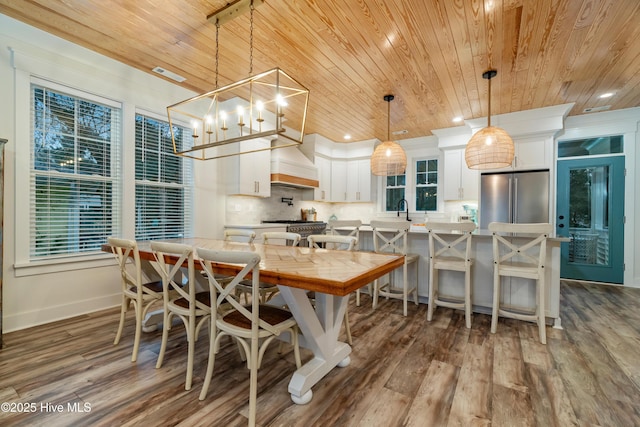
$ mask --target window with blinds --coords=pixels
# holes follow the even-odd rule
[[[135,234],[137,240],[170,239],[168,238],[190,237],[192,226],[192,161],[173,154],[173,147],[169,123],[141,114],[136,114],[135,146],[135,180]],[[185,148],[190,144],[191,134],[187,128],[175,126],[174,131],[177,143]]]
[[[415,201],[416,211],[436,211],[438,206],[437,201],[438,169],[438,159],[430,159],[428,160],[420,160],[416,161],[416,180]]]
[[[32,136],[30,194],[30,259],[41,259],[61,257],[100,251],[100,247],[114,231],[114,224],[118,223],[119,202],[118,191],[119,164],[118,160],[121,130],[121,105],[108,100],[99,100],[88,94],[86,98],[72,90],[53,85],[49,87],[32,83],[31,90]]]

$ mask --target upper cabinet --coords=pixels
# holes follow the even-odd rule
[[[347,192],[347,181],[348,177],[347,172],[347,166],[348,164],[346,160],[338,159],[333,159],[331,162],[331,197],[330,201],[335,202],[344,202],[348,201]]]
[[[228,165],[229,177],[229,194],[238,195],[246,195],[262,197],[269,197],[271,194],[271,175],[270,150],[264,150],[230,157]],[[243,152],[268,147],[269,140],[252,140],[240,142],[240,148]]]
[[[445,201],[456,200],[478,200],[479,174],[477,170],[469,169],[466,164],[464,156],[465,149],[448,149],[444,151],[444,171],[443,188]]]
[[[518,170],[543,169],[547,169],[552,166],[553,148],[552,144],[553,140],[549,138],[520,138],[514,141],[515,152],[512,164],[512,168]]]
[[[318,168],[319,182],[319,188],[314,190],[313,195],[315,201],[337,202],[372,202],[372,177],[370,169],[370,159],[375,141],[363,141],[345,144],[333,142],[316,134],[306,137],[302,149],[307,151],[307,155],[314,157],[314,164]]]
[[[331,201],[331,174],[332,167],[330,159],[320,156],[315,156],[315,165],[318,170],[319,183],[319,187],[314,190],[314,200],[327,202]]]
[[[354,202],[371,202],[371,167],[370,158],[366,158],[364,159],[355,159],[347,161],[347,175],[346,179],[347,193],[347,201]]]

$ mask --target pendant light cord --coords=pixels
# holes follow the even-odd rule
[[[252,0],[250,6],[250,53],[249,76],[251,76],[253,71],[253,38],[254,16],[254,7],[253,0]]]
[[[215,49],[215,86],[216,90],[219,86],[218,84],[219,70],[219,29],[220,27],[219,20],[216,20],[216,28]]]
[[[492,79],[491,75],[488,79],[488,127],[491,127],[491,77]]]

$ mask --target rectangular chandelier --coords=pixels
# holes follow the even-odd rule
[[[303,141],[309,94],[309,90],[278,67],[166,107],[171,131],[174,154],[201,160],[215,159],[253,152],[300,145]],[[192,135],[177,135],[180,126],[186,126]],[[191,141],[190,148],[182,148],[180,141]]]

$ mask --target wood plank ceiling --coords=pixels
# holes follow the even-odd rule
[[[489,66],[498,69],[498,76],[492,80],[492,115],[573,102],[570,115],[584,114],[586,108],[609,106],[611,110],[640,106],[640,0],[269,0],[255,9],[253,65],[254,74],[278,66],[311,90],[306,133],[318,133],[338,142],[348,133],[354,141],[376,138],[384,140],[387,134],[387,107],[382,95],[392,92],[396,97],[391,106],[391,131],[407,130],[395,140],[432,134],[430,130],[455,126],[454,116],[470,119],[487,116],[487,82],[480,76]],[[206,17],[226,4],[228,0],[117,0],[0,0],[1,13],[150,73],[157,65],[187,78],[181,85],[200,93],[215,88],[215,25]],[[245,14],[219,27],[219,80],[220,86],[249,76],[249,14]],[[598,98],[604,92],[615,92],[609,99]]]

